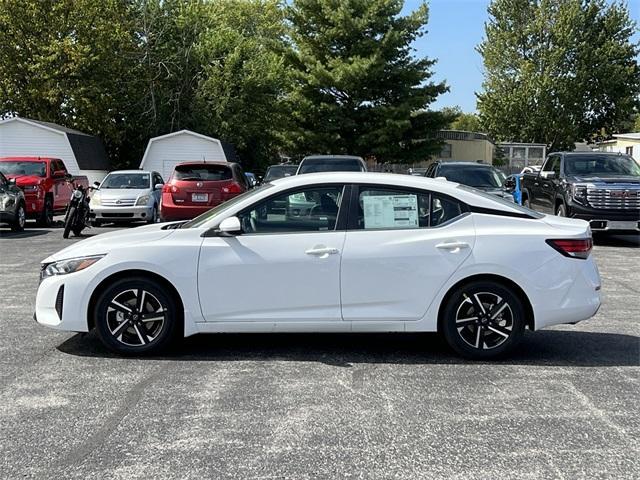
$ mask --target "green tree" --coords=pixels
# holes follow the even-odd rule
[[[638,106],[640,90],[640,69],[637,61],[638,45],[631,40],[636,27],[623,3],[608,4],[605,0],[493,0],[488,9],[490,18],[485,27],[486,37],[477,49],[483,56],[485,71],[483,90],[477,97],[481,123],[495,139],[545,143],[552,149],[572,149],[576,141],[597,139],[602,133],[613,134]]]
[[[481,132],[482,129],[478,115],[471,113],[460,113],[455,120],[451,123],[450,128],[456,130],[460,130],[474,132]]]
[[[285,108],[285,98],[291,82],[284,56],[288,47],[285,42],[284,12],[278,0],[228,0],[213,3],[209,11],[211,26],[198,42],[195,49],[202,67],[196,94],[196,105],[198,124],[207,131],[233,143],[246,165],[252,168],[275,162],[283,142],[282,135],[288,121],[288,114]]]
[[[2,37],[0,44],[0,116],[16,115],[54,122],[101,136],[110,152],[115,152],[122,141],[130,106],[129,99],[126,94],[131,62],[136,51],[132,13],[129,3],[123,0],[0,0],[0,30]]]
[[[287,12],[292,26],[291,36],[294,48],[291,57],[294,85],[290,98],[293,126],[287,137],[292,149],[300,153],[348,153],[395,162],[410,162],[422,160],[439,150],[440,144],[434,137],[434,133],[445,126],[448,120],[442,113],[428,110],[429,105],[448,88],[443,84],[430,81],[434,61],[427,58],[414,58],[411,46],[413,41],[424,34],[428,18],[428,9],[425,3],[407,16],[400,15],[403,4],[402,0],[295,0]]]

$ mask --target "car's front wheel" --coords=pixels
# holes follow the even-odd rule
[[[449,345],[462,356],[473,359],[489,359],[504,355],[514,349],[522,338],[525,325],[525,311],[520,297],[510,289],[500,283],[491,281],[476,281],[459,287],[449,298],[444,309],[442,321],[442,330]]]
[[[157,353],[167,348],[177,333],[179,313],[176,301],[163,285],[153,280],[141,276],[128,279],[121,279],[108,286],[96,302],[95,315],[95,322],[97,334],[106,347],[119,354],[132,355]]]
[[[22,202],[17,205],[16,210],[14,221],[12,222],[11,227],[12,231],[16,232],[20,232],[24,230],[26,218],[25,208]]]

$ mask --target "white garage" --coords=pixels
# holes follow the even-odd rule
[[[91,184],[95,181],[101,181],[111,168],[102,141],[97,137],[52,123],[17,117],[0,121],[0,157],[15,156],[44,157],[59,158],[63,161],[72,175],[87,175]]]
[[[229,143],[188,130],[182,130],[150,139],[140,165],[140,169],[160,172],[165,182],[169,178],[176,164],[189,161],[221,161],[236,162],[237,158],[233,148]]]

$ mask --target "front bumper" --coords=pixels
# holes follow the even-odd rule
[[[153,206],[146,205],[142,206],[115,207],[99,206],[91,206],[90,213],[90,218],[94,220],[107,221],[145,221],[151,218],[153,214]]]
[[[40,214],[44,209],[44,198],[36,193],[25,193],[25,213],[28,218],[34,218],[40,215]]]
[[[583,205],[576,202],[571,202],[570,207],[571,217],[588,221],[592,231],[640,231],[640,210],[620,210],[598,209]]]

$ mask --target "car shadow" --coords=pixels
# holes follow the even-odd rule
[[[463,359],[450,350],[440,335],[433,333],[376,333],[328,334],[324,333],[302,334],[273,333],[269,334],[217,334],[197,335],[183,340],[165,355],[153,357],[139,357],[145,359],[184,361],[305,361],[337,366],[349,367],[353,364],[370,363],[415,364],[475,364],[480,363]],[[483,362],[488,364],[579,367],[639,366],[640,360],[640,339],[635,336],[620,334],[561,330],[533,332],[527,332],[517,351],[505,359]],[[58,346],[58,350],[67,354],[78,356],[118,358],[102,345],[94,333],[75,335]]]
[[[598,233],[593,235],[594,244],[598,246],[623,247],[640,248],[640,234],[634,234],[634,233],[623,235]]]
[[[50,230],[34,229],[30,229],[27,227],[26,229],[20,232],[14,232],[8,229],[0,229],[0,238],[9,238],[20,239],[44,235],[50,232]]]

